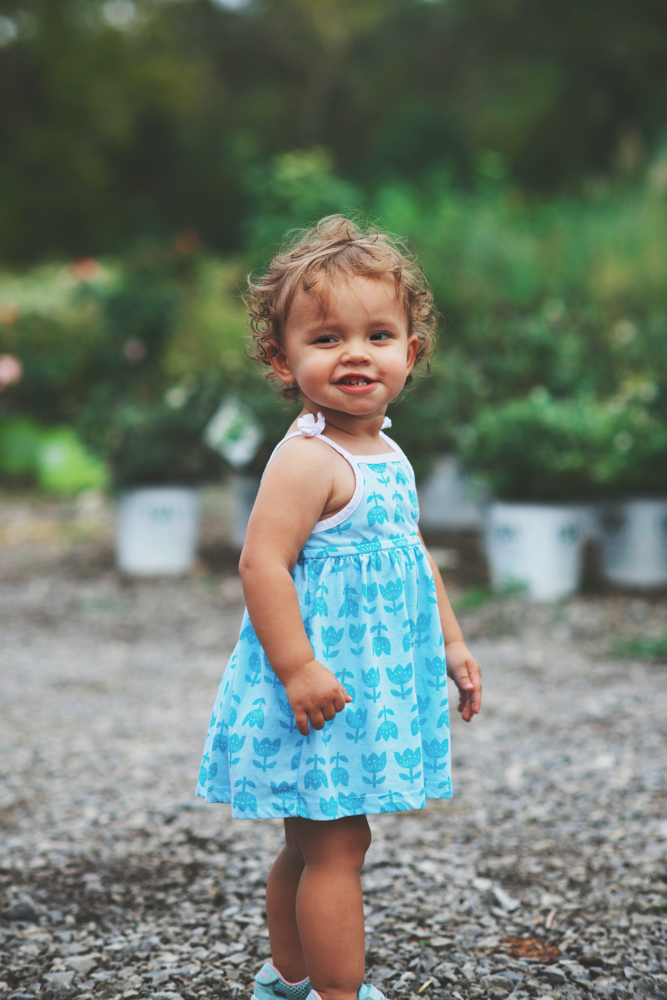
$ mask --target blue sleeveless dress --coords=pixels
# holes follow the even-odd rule
[[[382,433],[390,454],[353,456],[326,436],[321,439],[345,457],[355,473],[356,489],[350,502],[342,511],[317,523],[299,556],[292,575],[315,658],[331,668],[353,700],[321,730],[300,735],[283,686],[271,668],[245,610],[238,642],[223,675],[210,722],[196,792],[208,802],[230,802],[235,818],[273,818],[297,815],[317,820],[330,820],[350,815],[394,812],[424,807],[426,798],[451,798],[449,719],[445,655],[433,577],[417,532],[418,506],[413,470],[400,448]],[[299,431],[285,438],[321,435],[325,422],[319,413],[317,423],[311,415],[298,420]]]

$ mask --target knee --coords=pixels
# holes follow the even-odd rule
[[[340,831],[337,840],[338,851],[343,854],[349,866],[360,870],[364,863],[366,854],[371,844],[371,834],[368,824],[364,822],[363,824]]]
[[[364,821],[359,824],[359,829],[356,833],[356,849],[360,862],[360,867],[363,865],[366,854],[371,846],[372,838],[371,830],[364,816],[358,818]]]
[[[363,867],[365,856],[371,844],[371,832],[365,816],[356,816],[324,823],[317,823],[315,830],[308,830],[315,835],[306,838],[306,843],[302,843],[302,851],[306,864],[332,864],[359,870]]]
[[[371,844],[371,833],[367,823],[364,823],[364,825],[355,830],[345,832],[342,839],[343,841],[342,847],[349,866],[360,871],[364,864],[366,854]]]

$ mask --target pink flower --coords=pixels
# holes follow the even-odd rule
[[[18,382],[22,376],[23,370],[21,362],[15,357],[11,355],[0,355],[0,391],[2,391],[5,387]]]
[[[74,278],[80,281],[93,281],[99,274],[101,270],[101,265],[96,259],[89,257],[81,258],[69,265],[69,269]]]

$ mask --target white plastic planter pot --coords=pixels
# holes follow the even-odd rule
[[[604,576],[611,582],[623,585],[647,588],[667,585],[667,500],[639,500],[607,505],[600,509],[600,526],[602,549],[602,563]]]
[[[191,569],[196,556],[199,524],[199,492],[196,488],[174,487],[155,487],[128,491],[122,497],[119,504],[117,526],[117,566],[123,573],[141,576],[182,575]]]
[[[232,479],[232,503],[231,536],[232,545],[240,551],[243,546],[248,523],[260,484],[260,476],[248,473],[236,473]]]
[[[527,596],[537,601],[555,601],[573,594],[578,587],[581,565],[581,554],[585,533],[582,508],[576,506],[495,502],[488,508],[485,526],[485,538],[492,585],[498,589],[519,585],[525,588]]]
[[[438,458],[430,475],[418,489],[420,512],[420,527],[433,530],[449,530],[482,529],[482,510],[478,491],[473,486],[469,478],[461,469],[455,457],[450,455],[443,455]]]

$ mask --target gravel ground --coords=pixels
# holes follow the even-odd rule
[[[221,670],[235,640],[242,608],[236,577],[201,575],[182,581],[122,582],[89,542],[73,559],[10,558],[0,572],[2,695],[0,710],[0,996],[18,998],[153,998],[160,1000],[247,996],[252,975],[269,950],[263,905],[264,882],[282,836],[279,821],[231,821],[227,806],[208,806],[192,795],[203,741]],[[611,655],[614,637],[665,632],[667,598],[605,597],[576,599],[555,607],[531,606],[518,599],[492,600],[460,617],[485,673],[484,713],[469,726],[453,723],[455,798],[420,811],[371,818],[374,840],[364,872],[369,977],[392,998],[492,998],[667,997],[667,886],[666,665],[618,660]]]

